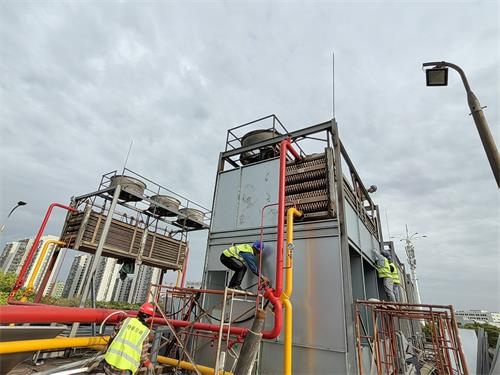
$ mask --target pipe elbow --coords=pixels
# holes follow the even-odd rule
[[[273,339],[277,338],[280,334],[282,326],[282,304],[280,298],[276,297],[272,289],[271,288],[267,288],[264,295],[273,305],[274,309],[274,326],[272,330],[263,332],[263,339]]]

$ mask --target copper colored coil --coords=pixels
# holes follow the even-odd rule
[[[325,199],[325,201],[315,202],[300,204],[297,205],[297,208],[301,211],[305,213],[310,213],[322,211],[327,211],[328,209],[328,203]]]
[[[323,190],[319,190],[302,193],[293,195],[286,196],[287,201],[298,202],[300,203],[301,198],[302,199],[309,198],[321,196],[326,196],[327,192],[324,188]]]
[[[286,179],[286,184],[289,185],[300,183],[307,181],[320,179],[325,178],[326,178],[326,169],[318,169],[320,170],[315,170],[296,174],[287,176]]]
[[[320,180],[316,180],[303,182],[303,183],[286,186],[285,189],[286,195],[290,195],[295,194],[302,192],[312,191],[316,190],[325,189],[327,184],[327,180],[326,179],[322,179]]]
[[[307,167],[320,164],[324,164],[325,163],[325,159],[326,158],[322,157],[316,159],[297,162],[296,163],[287,165],[287,171],[293,171],[298,169]]]

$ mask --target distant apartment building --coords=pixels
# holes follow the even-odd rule
[[[2,271],[6,272],[10,272],[19,273],[26,258],[28,251],[30,250],[33,243],[33,239],[27,239],[19,240],[14,242],[10,244],[7,244],[2,255]]]
[[[129,295],[129,302],[134,303],[145,303],[152,280],[155,284],[157,283],[161,273],[161,269],[145,265],[141,265],[137,273],[136,278],[136,282],[133,295],[130,297]]]
[[[58,282],[63,282],[64,285],[64,281],[63,281],[59,279],[59,275],[61,271],[62,263],[64,259],[66,254],[59,254],[59,256],[57,257],[55,262],[51,273],[48,279],[46,287],[43,294],[46,297],[49,293],[51,285],[52,285]],[[44,273],[45,273],[49,270],[46,269]],[[69,251],[67,250],[59,250],[62,251]],[[48,267],[48,264],[45,266]]]
[[[1,256],[0,257],[0,270],[6,272],[9,268],[16,253],[20,243],[16,241],[13,242],[9,243],[8,242],[5,246]]]
[[[132,280],[134,279],[130,276],[125,277],[127,278],[123,279],[117,278],[115,281],[114,287],[113,289],[112,300],[115,301],[127,302],[129,298],[132,285]]]
[[[0,259],[0,269],[5,272],[12,272],[19,274],[26,260],[34,241],[32,238],[28,238],[8,243],[5,247]],[[42,236],[25,275],[25,282],[24,286],[26,286],[33,273],[36,264],[40,258],[42,250],[48,240],[57,240],[58,236],[49,235]],[[44,258],[34,283],[34,288],[36,289],[43,278],[47,269],[48,263],[52,255],[56,245],[51,244],[47,250],[45,258]]]
[[[110,301],[112,298],[115,281],[119,275],[119,271],[121,266],[117,264],[117,259],[105,257],[102,257],[97,267],[95,280],[96,296],[96,301]]]
[[[59,282],[52,282],[47,290],[46,296],[47,295],[54,298],[61,298],[65,285],[65,283],[61,281],[57,281]]]
[[[500,312],[491,312],[484,310],[456,310],[455,314],[457,318],[457,324],[480,323],[486,323],[500,327]]]
[[[133,275],[127,275],[125,279],[123,280],[118,277],[115,279],[112,296],[112,301],[118,301],[143,304],[146,300],[151,283],[158,283],[161,273],[161,269],[145,265],[141,265],[135,274],[135,278]]]
[[[64,289],[62,293],[62,298],[73,298],[79,294],[80,289],[89,269],[90,263],[92,256],[87,254],[85,255],[79,255],[75,257],[72,263]]]

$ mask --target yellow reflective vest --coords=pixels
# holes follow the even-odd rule
[[[228,257],[233,257],[240,260],[240,261],[244,262],[244,258],[239,255],[241,252],[245,252],[253,254],[253,249],[251,245],[247,244],[240,244],[242,245],[233,246],[223,251],[223,254]]]
[[[388,259],[384,257],[384,265],[382,266],[377,266],[378,273],[378,277],[381,278],[392,278],[392,274],[389,263]]]
[[[143,343],[149,334],[150,330],[136,318],[127,318],[124,322],[120,330],[113,340],[108,348],[104,358],[107,363],[118,369],[125,370],[130,370],[134,375],[140,367],[140,363]]]
[[[391,268],[391,275],[394,284],[400,284],[400,281],[397,267],[396,266],[393,262],[390,262],[389,265]]]

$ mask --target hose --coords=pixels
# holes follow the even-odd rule
[[[103,335],[103,327],[104,327],[107,320],[112,316],[116,314],[123,314],[127,315],[127,313],[121,310],[120,311],[116,311],[109,314],[102,322],[100,326],[99,333],[99,335]]]

